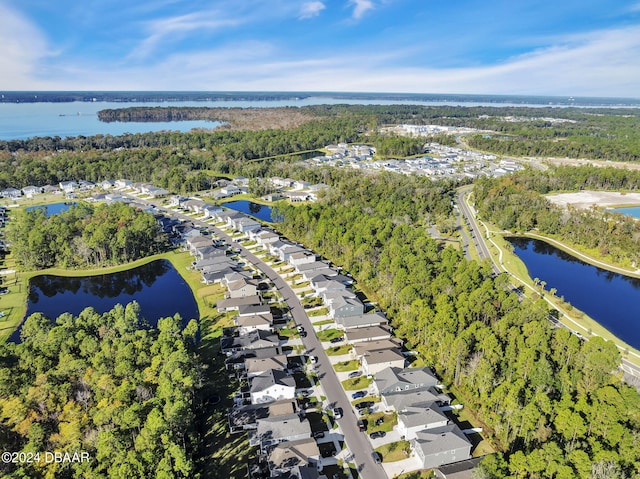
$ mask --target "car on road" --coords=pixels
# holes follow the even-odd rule
[[[301,333],[305,331],[304,327],[299,325],[296,328],[299,333]]]
[[[303,338],[307,337],[307,333],[308,334],[306,331],[302,331],[299,333],[301,338]]]
[[[356,409],[360,409],[360,410],[372,407],[374,404],[374,402],[372,401],[365,401],[357,404],[355,406]]]
[[[335,419],[341,419],[343,416],[343,409],[339,407],[335,407],[332,411]]]
[[[309,360],[311,364],[316,364],[317,362],[317,358],[318,360],[317,356],[311,356],[310,355]]]
[[[380,464],[382,461],[382,457],[380,453],[374,451],[372,454],[372,456],[374,460],[377,464]]]
[[[366,429],[365,421],[361,419],[359,419],[358,421],[357,419],[357,424],[360,431],[365,431]]]
[[[337,338],[332,338],[330,341],[330,343],[335,343],[342,342],[344,339],[344,337],[335,337]]]
[[[375,439],[382,438],[386,436],[386,433],[383,431],[376,431],[374,432],[373,432],[369,435],[371,439]]]
[[[361,371],[354,371],[350,373],[349,372],[348,378],[352,379],[355,378],[359,377],[363,374],[362,373]]]
[[[359,399],[364,397],[368,394],[367,393],[366,391],[359,391],[352,394],[352,396],[353,399]]]

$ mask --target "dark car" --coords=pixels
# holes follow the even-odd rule
[[[314,437],[312,438],[323,438],[325,436],[325,432],[323,431],[315,431],[317,432],[313,432],[312,436]]]
[[[301,331],[299,334],[301,335],[299,336],[303,338],[307,337],[307,334],[309,334],[305,331]]]
[[[333,408],[333,415],[335,419],[341,419],[343,416],[343,409],[339,407],[335,407],[337,408]]]
[[[383,431],[377,431],[375,432],[374,432],[369,435],[371,439],[376,439],[381,438],[386,436],[386,433]]]
[[[332,338],[330,341],[330,343],[335,343],[342,342],[344,339],[344,337],[335,337],[337,338]]]
[[[364,397],[368,394],[367,393],[366,391],[359,391],[352,394],[352,396],[353,399],[359,399]]]
[[[348,378],[356,378],[362,375],[362,372],[360,371],[354,371],[350,373],[349,372]]]
[[[374,461],[378,464],[380,464],[382,462],[382,458],[379,452],[373,452],[372,454]]]
[[[357,422],[358,427],[360,431],[365,431],[366,429],[365,421],[361,419],[360,418]]]
[[[355,408],[358,409],[362,410],[363,409],[372,407],[374,403],[371,401],[363,401],[365,402],[361,402],[355,405]]]

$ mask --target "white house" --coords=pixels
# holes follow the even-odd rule
[[[395,348],[390,349],[372,350],[365,353],[361,360],[361,363],[364,371],[368,374],[374,375],[387,368],[403,368],[405,363],[405,359],[400,350]]]
[[[408,406],[397,414],[398,419],[397,430],[407,440],[415,439],[420,431],[446,426],[450,421],[435,402],[430,404],[423,404]]]
[[[286,399],[293,399],[295,396],[295,391],[296,387],[294,378],[288,375],[286,372],[278,370],[269,370],[256,376],[251,380],[250,391],[251,403],[254,404],[266,403]]]

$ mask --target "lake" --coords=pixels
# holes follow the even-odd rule
[[[141,314],[151,326],[155,326],[158,319],[179,313],[183,320],[183,326],[191,319],[197,319],[199,315],[196,301],[190,288],[169,261],[159,260],[123,272],[85,277],[64,277],[52,275],[43,275],[32,278],[29,285],[27,316],[36,312],[40,312],[53,319],[66,312],[76,315],[89,306],[101,313],[111,310],[118,303],[124,305],[135,300],[141,306]],[[10,336],[9,341],[19,342],[19,328]]]
[[[131,106],[169,106],[165,103],[146,103],[124,104],[120,102],[70,102],[66,103],[0,103],[0,140],[25,139],[33,137],[60,136],[58,137],[89,136],[100,134],[117,136],[126,133],[140,133],[160,131],[188,131],[195,128],[213,129],[222,123],[202,120],[196,121],[162,122],[102,122],[98,119],[97,112],[104,109],[115,108],[123,108]],[[205,106],[198,102],[176,102],[173,106]]]
[[[530,278],[538,278],[546,283],[545,289],[556,288],[556,296],[561,296],[576,308],[584,312],[616,336],[635,348],[640,350],[640,279],[632,278],[605,270],[583,262],[565,252],[542,241],[525,238],[507,238],[513,246],[515,254],[524,262],[528,269]]]
[[[263,205],[244,200],[239,200],[221,204],[221,206],[241,212],[259,219],[266,222],[281,222],[282,218],[274,214],[273,209],[269,206]]]
[[[635,218],[640,218],[640,206],[635,206],[634,207],[630,207],[612,208],[607,210],[614,213],[619,213],[634,217]]]
[[[49,216],[61,213],[68,210],[73,206],[77,204],[73,202],[62,202],[60,203],[56,203],[45,205],[39,206],[35,206],[27,207],[25,211],[30,211],[36,209],[44,209],[46,216]]]
[[[437,94],[432,95],[348,94],[319,93],[302,96],[268,100],[240,99],[198,101],[88,101],[58,102],[0,102],[0,140],[25,139],[37,136],[43,137],[50,136],[68,137],[79,136],[90,136],[99,134],[120,135],[126,133],[140,133],[158,131],[188,131],[195,128],[213,129],[222,123],[207,121],[145,122],[117,122],[107,123],[99,121],[97,112],[104,109],[135,107],[215,107],[229,108],[297,107],[326,104],[394,105],[401,104],[431,106],[492,106],[496,107],[517,106],[523,107],[574,106],[594,106],[575,104],[554,104],[564,99],[553,97],[453,95]]]

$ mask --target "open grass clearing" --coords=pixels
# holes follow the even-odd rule
[[[382,462],[393,462],[403,460],[408,458],[411,454],[411,450],[409,441],[397,441],[389,444],[385,444],[375,449],[382,457]]]

